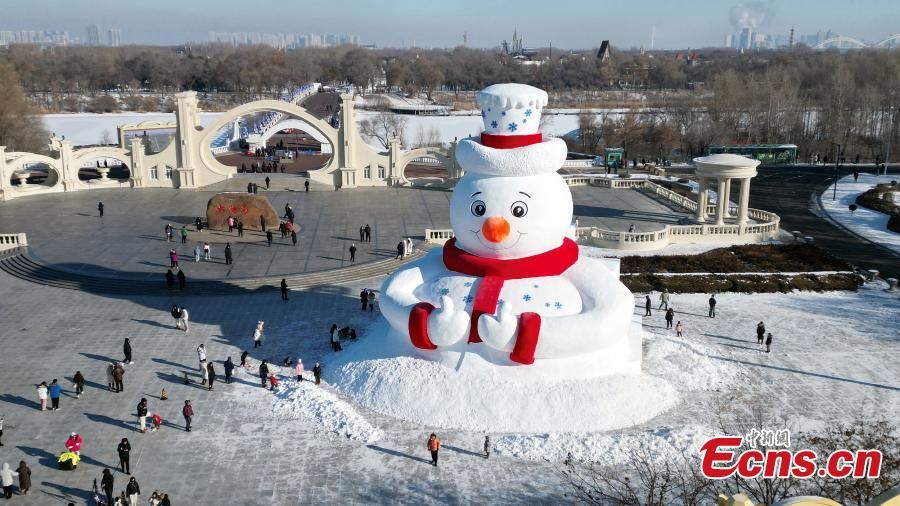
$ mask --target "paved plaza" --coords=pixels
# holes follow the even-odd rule
[[[42,263],[85,274],[123,278],[162,280],[169,266],[168,249],[176,248],[188,279],[238,279],[319,271],[350,266],[349,245],[357,244],[356,263],[394,258],[400,238],[411,237],[420,245],[426,229],[449,229],[449,191],[411,188],[354,189],[334,191],[313,183],[310,193],[303,192],[302,177],[272,174],[272,191],[259,190],[281,215],[286,204],[293,206],[300,229],[296,248],[288,238],[282,240],[275,224],[275,243],[269,248],[264,233],[247,229],[243,239],[220,229],[196,232],[193,223],[197,215],[204,219],[207,202],[219,191],[241,191],[251,179],[263,185],[264,175],[238,177],[201,191],[158,189],[96,191],[46,195],[0,203],[0,233],[27,233],[32,258]],[[637,232],[652,231],[688,218],[686,211],[636,190],[592,187],[572,187],[579,225],[625,231],[633,224]],[[189,232],[187,244],[181,244],[176,230],[174,242],[167,242],[163,231],[167,223],[179,228],[186,224]],[[194,249],[198,242],[209,242],[212,247],[212,261],[194,262]],[[371,243],[359,243],[359,227],[369,224],[373,230]],[[223,249],[231,241],[235,263],[225,266]],[[95,208],[102,199],[106,214],[101,220]]]

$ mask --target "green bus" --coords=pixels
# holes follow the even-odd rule
[[[792,165],[796,163],[797,155],[797,146],[792,144],[741,144],[737,145],[711,145],[706,147],[706,155],[725,153],[735,154],[749,157],[760,161],[762,165]]]

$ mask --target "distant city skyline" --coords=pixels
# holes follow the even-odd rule
[[[308,34],[354,34],[356,44],[371,44],[381,47],[410,47],[415,40],[421,47],[451,47],[462,45],[464,32],[471,47],[497,47],[517,30],[527,47],[593,48],[606,38],[619,48],[675,49],[723,46],[725,34],[738,34],[748,24],[754,33],[787,34],[793,26],[796,34],[814,34],[829,31],[873,43],[900,32],[900,3],[893,0],[753,0],[749,1],[695,0],[687,2],[648,0],[638,3],[598,1],[558,0],[552,4],[530,0],[488,2],[468,0],[454,2],[345,0],[339,3],[296,3],[259,0],[250,13],[245,3],[234,0],[160,1],[137,3],[82,0],[75,6],[68,0],[33,0],[4,5],[5,16],[0,25],[0,33],[26,31],[68,34],[73,44],[96,42],[100,44],[174,44],[208,42],[211,33]]]

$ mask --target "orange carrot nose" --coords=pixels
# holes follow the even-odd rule
[[[499,243],[505,240],[510,234],[510,227],[509,222],[502,217],[498,216],[488,218],[483,224],[482,231],[484,238],[493,243]]]

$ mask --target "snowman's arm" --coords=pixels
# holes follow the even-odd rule
[[[408,329],[410,314],[414,307],[422,301],[415,293],[425,282],[439,275],[442,265],[440,261],[440,256],[432,252],[425,257],[406,266],[396,271],[385,280],[381,288],[382,296],[379,304],[382,313],[395,329]]]
[[[633,308],[633,295],[605,265],[594,259],[582,257],[563,276],[575,286],[582,298],[583,309],[579,314],[555,317],[541,317],[540,335],[535,352],[535,358],[560,358],[598,350],[610,345],[622,338],[629,330]]]

